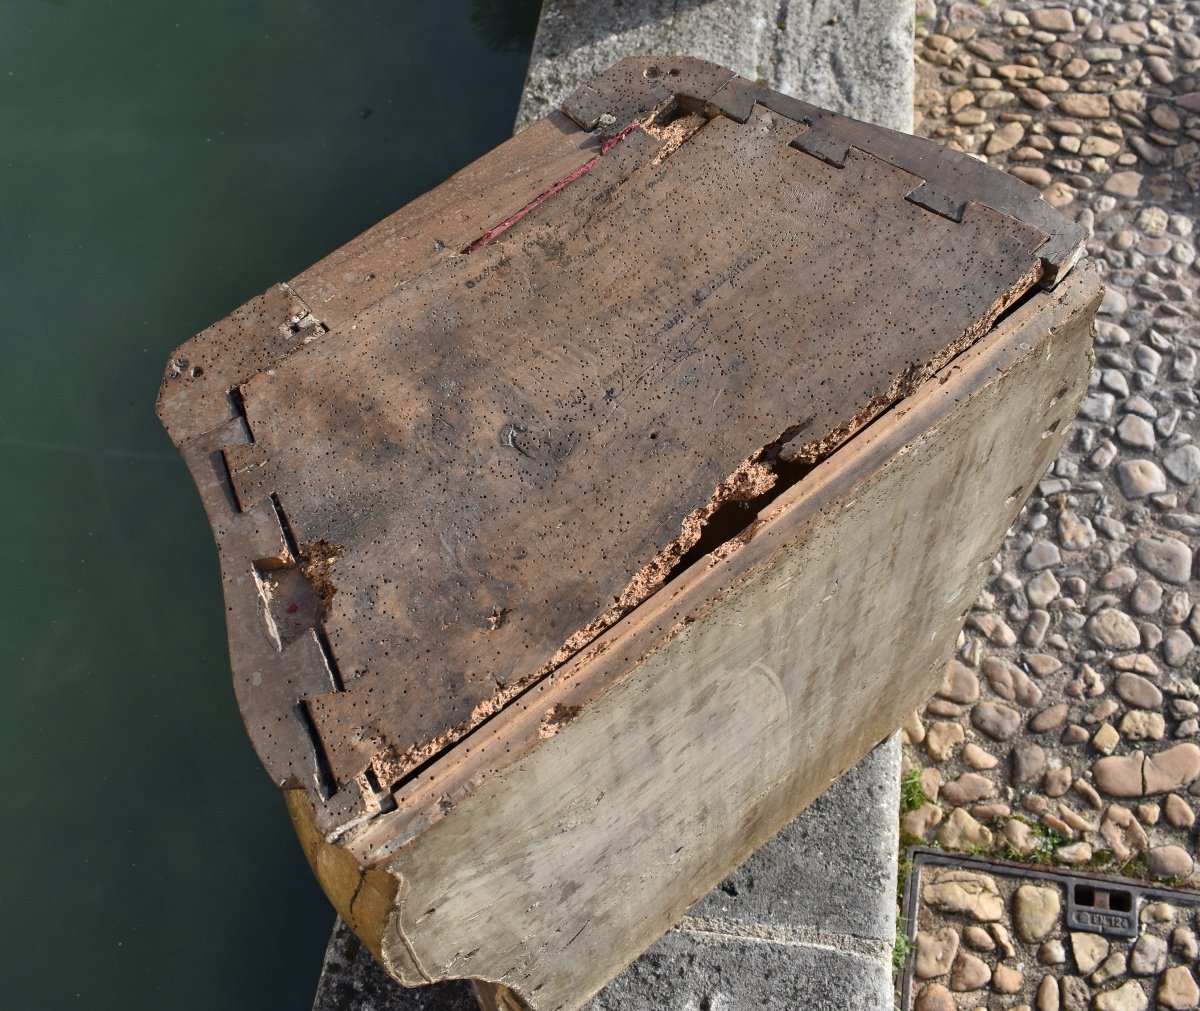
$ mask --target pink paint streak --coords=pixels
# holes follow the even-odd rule
[[[597,164],[600,159],[641,125],[635,120],[616,135],[602,142],[600,146],[600,153],[552,185],[519,210],[499,224],[490,229],[463,249],[462,253],[470,253],[488,244],[547,200],[586,174]]]

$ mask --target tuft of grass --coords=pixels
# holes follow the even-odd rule
[[[908,853],[909,848],[914,845],[927,845],[923,839],[901,832],[900,837],[900,845],[897,866],[895,935],[892,959],[893,975],[894,981],[899,977],[910,949],[902,913],[904,906],[904,892],[914,865]]]
[[[1056,850],[1067,842],[1066,838],[1059,832],[1038,822],[1034,822],[1019,815],[1012,815],[1013,819],[1021,822],[1029,827],[1033,836],[1033,849],[1027,853],[1023,853],[1008,844],[1004,845],[1001,854],[1004,858],[1014,862],[1039,865],[1050,865],[1055,863],[1054,855]]]
[[[935,841],[928,841],[921,837],[907,832],[901,832],[899,845],[903,854],[910,847],[918,846],[923,847],[933,847],[940,848],[940,845]],[[911,867],[911,863],[905,855],[902,860]]]
[[[914,765],[902,779],[900,786],[900,813],[903,815],[918,809],[930,801],[925,793],[920,783],[921,769],[918,765]]]
[[[1138,852],[1128,861],[1115,868],[1115,873],[1119,875],[1144,880],[1152,880],[1148,869],[1146,857],[1144,852]]]
[[[895,931],[895,937],[892,960],[893,974],[897,975],[902,971],[907,957],[912,947],[908,940],[903,917],[897,912]]]
[[[1155,878],[1149,871],[1145,851],[1136,853],[1124,863],[1118,863],[1113,853],[1108,850],[1097,850],[1091,859],[1082,865],[1080,869],[1097,872],[1144,881],[1159,881],[1171,887],[1187,887],[1188,877],[1167,879]]]

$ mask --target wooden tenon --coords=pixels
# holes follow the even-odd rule
[[[576,1008],[931,694],[1000,539],[1060,446],[1090,376],[1092,319],[1102,288],[1080,256],[1086,234],[1023,184],[964,155],[824,111],[697,60],[633,58],[591,81],[552,114],[289,282],[276,285],[178,349],[166,370],[158,411],[197,481],[220,549],[235,692],[256,750],[286,799],[309,860],[334,905],[392,976],[405,985],[471,977],[487,1005]]]

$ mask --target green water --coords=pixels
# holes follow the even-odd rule
[[[299,854],[280,798],[258,766],[243,732],[231,691],[215,550],[190,478],[152,414],[156,389],[171,348],[277,280],[286,279],[503,139],[511,128],[527,57],[488,45],[506,34],[506,4],[461,0],[271,0],[186,4],[172,0],[0,0],[0,518],[6,544],[0,634],[0,668],[6,680],[0,732],[4,777],[0,959],[0,1006],[17,1009],[308,1008],[332,915]]]

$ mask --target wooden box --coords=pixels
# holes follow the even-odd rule
[[[275,286],[178,349],[163,381],[158,412],[196,477],[221,554],[235,692],[259,757],[285,795],[304,848],[333,904],[394,978],[410,986],[452,977],[489,981],[485,999],[542,1008],[577,1007],[930,695],[1002,535],[1059,448],[1088,380],[1098,280],[1078,259],[1086,235],[1025,185],[966,156],[812,107],[697,60],[633,58],[595,79],[551,115],[289,282]]]

